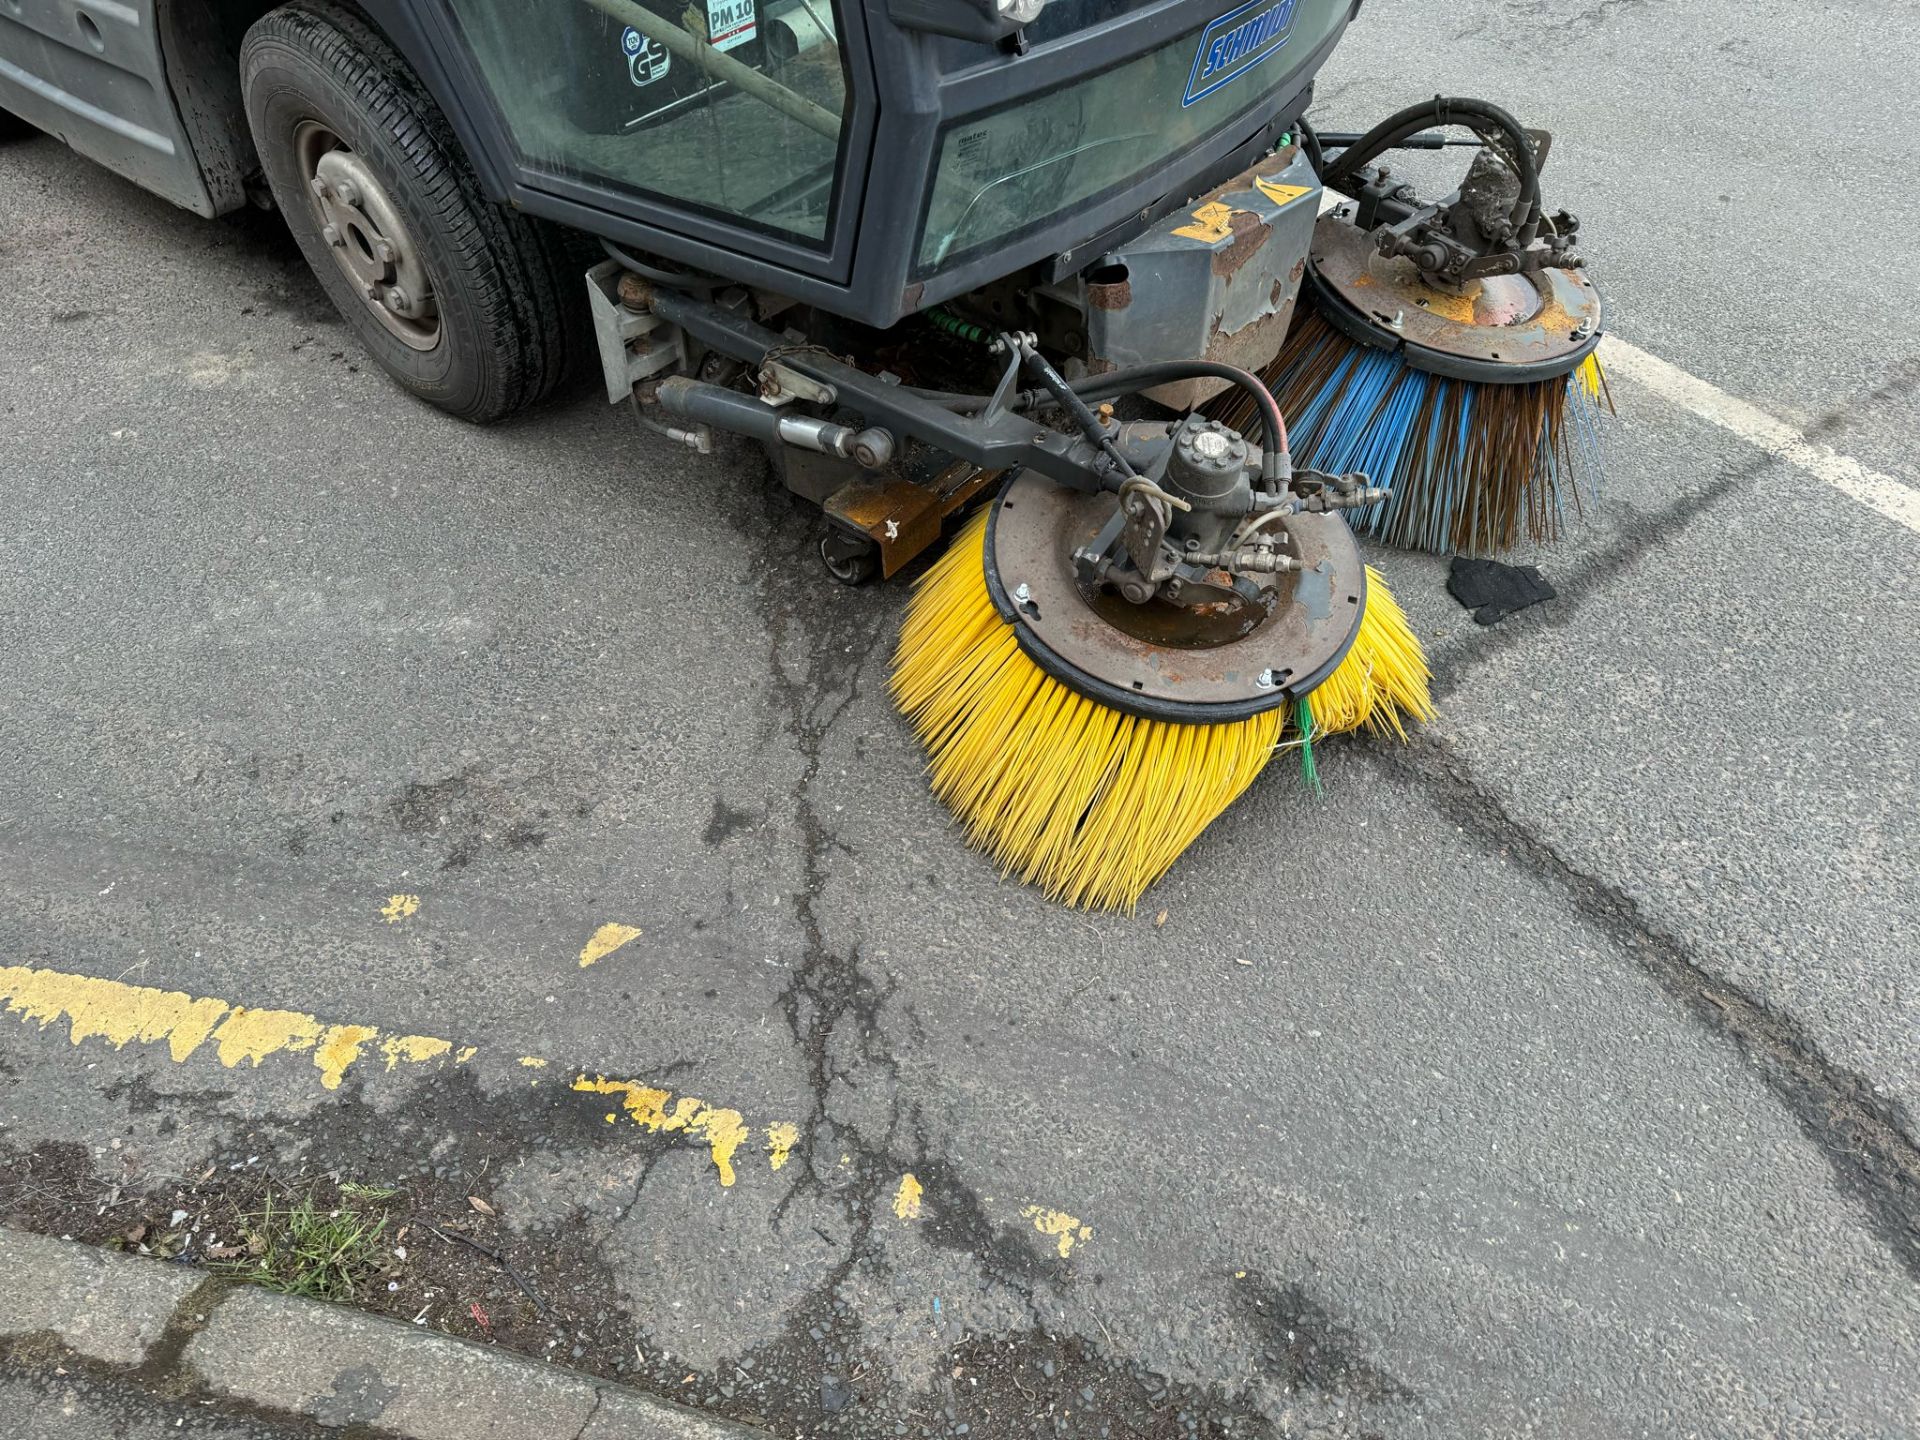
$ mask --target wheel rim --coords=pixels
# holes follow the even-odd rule
[[[412,349],[429,352],[441,342],[441,324],[432,283],[419,250],[392,199],[367,163],[326,126],[307,120],[296,129],[294,147],[324,243],[351,287],[384,328]]]

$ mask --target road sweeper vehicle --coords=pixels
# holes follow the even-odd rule
[[[933,786],[1006,870],[1075,905],[1127,909],[1279,751],[1296,753],[1310,779],[1319,737],[1363,727],[1390,734],[1431,712],[1421,651],[1354,534],[1437,550],[1496,550],[1554,533],[1588,480],[1602,311],[1578,253],[1579,222],[1542,199],[1548,138],[1486,101],[1441,97],[1414,103],[1363,133],[1316,135],[1305,119],[1315,77],[1360,9],[1359,0],[369,0],[0,0],[0,105],[175,202],[210,216],[253,202],[275,206],[359,340],[397,382],[456,416],[492,421],[549,394],[577,355],[597,356],[608,396],[670,442],[707,453],[721,431],[762,442],[778,483],[821,508],[823,562],[843,582],[896,574],[951,535],[910,601],[895,655],[894,694],[928,750]],[[1426,199],[1384,162],[1451,136],[1471,146],[1457,189]],[[722,549],[688,537],[689,563],[726,564]]]

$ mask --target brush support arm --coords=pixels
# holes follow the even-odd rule
[[[1578,218],[1565,211],[1544,217],[1539,176],[1552,142],[1548,131],[1523,129],[1510,113],[1483,100],[1437,97],[1404,109],[1356,139],[1322,169],[1323,184],[1355,200],[1353,224],[1374,236],[1381,256],[1408,258],[1435,287],[1453,289],[1486,276],[1528,274],[1547,268],[1577,269],[1584,263],[1573,249],[1579,229]],[[1422,202],[1411,185],[1397,180],[1387,166],[1370,164],[1387,150],[1410,142],[1428,125],[1466,125],[1481,144],[1459,189],[1435,203]]]

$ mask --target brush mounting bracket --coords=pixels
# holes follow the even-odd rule
[[[1012,477],[992,504],[986,541],[984,577],[997,612],[1014,627],[1021,648],[1042,670],[1081,694],[1125,713],[1192,724],[1240,720],[1284,704],[1318,685],[1344,658],[1359,627],[1366,597],[1366,568],[1344,519],[1334,513],[1288,513],[1279,550],[1293,563],[1278,573],[1230,576],[1182,561],[1158,592],[1136,603],[1110,578],[1089,573],[1081,558],[1113,544],[1119,500],[1113,493],[1076,493],[1029,471]],[[1166,585],[1199,586],[1181,599],[1168,598]]]
[[[1455,290],[1488,276],[1532,274],[1545,269],[1579,269],[1584,263],[1574,250],[1580,222],[1565,210],[1545,218],[1540,199],[1540,176],[1552,144],[1549,131],[1522,128],[1508,112],[1483,100],[1436,97],[1396,113],[1346,147],[1322,172],[1323,184],[1355,200],[1354,224],[1372,236],[1381,256],[1412,261],[1428,285]],[[1464,180],[1455,191],[1436,202],[1422,202],[1414,188],[1374,161],[1430,124],[1472,128],[1480,143]]]
[[[1452,378],[1506,384],[1551,379],[1568,374],[1599,346],[1604,318],[1600,293],[1582,271],[1550,268],[1524,274],[1487,276],[1456,291],[1435,288],[1407,258],[1383,256],[1342,209],[1325,214],[1316,224],[1304,284],[1313,294],[1317,309],[1326,321],[1358,344],[1399,353],[1416,369]]]

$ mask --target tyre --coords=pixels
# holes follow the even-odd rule
[[[306,0],[270,12],[249,29],[241,50],[242,85],[249,124],[273,198],[323,288],[375,360],[403,387],[448,413],[479,424],[498,420],[550,394],[586,346],[587,319],[582,269],[569,264],[570,242],[560,229],[490,204],[443,114],[397,52],[356,13],[321,0]]]

